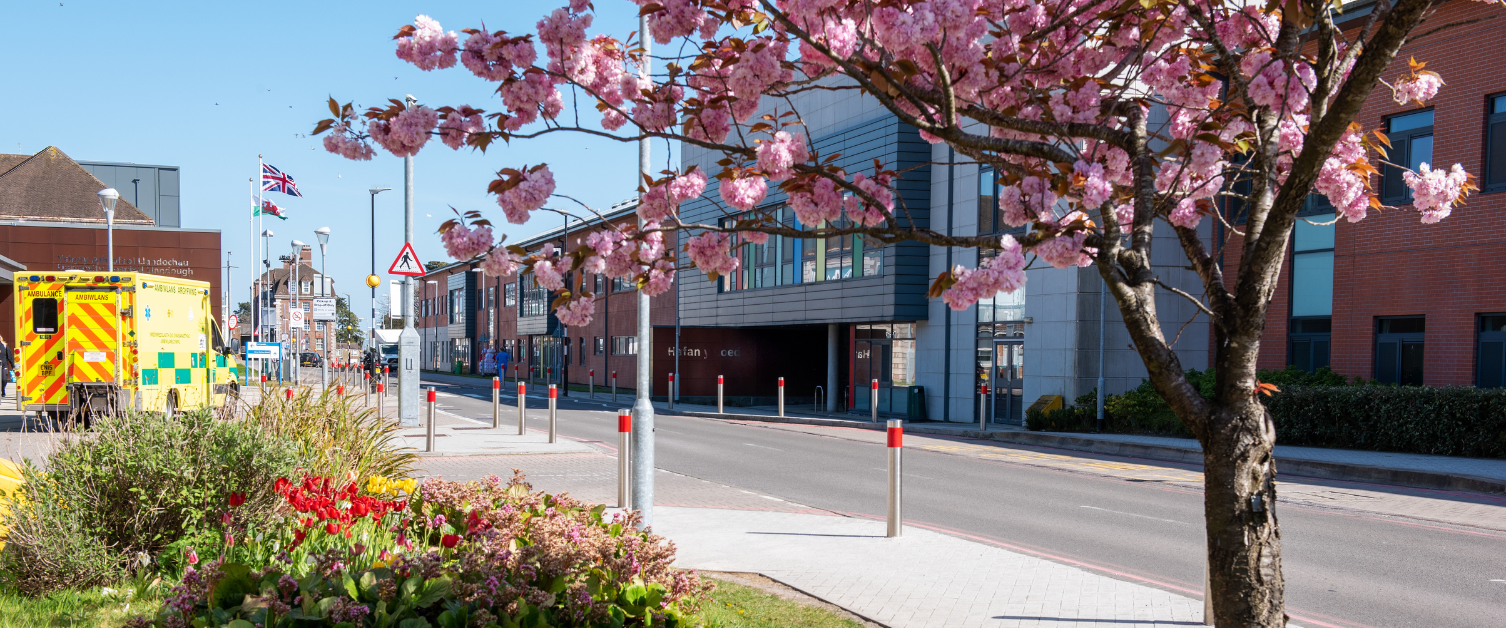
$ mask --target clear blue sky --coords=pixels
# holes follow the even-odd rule
[[[402,161],[380,150],[371,162],[353,162],[326,152],[311,131],[316,121],[328,117],[328,96],[365,108],[411,93],[429,106],[469,104],[492,112],[501,108],[493,87],[460,67],[434,72],[421,71],[395,57],[392,35],[421,12],[439,20],[447,31],[481,27],[531,33],[538,19],[567,1],[425,2],[156,2],[7,0],[0,4],[0,23],[6,24],[5,96],[0,103],[0,152],[30,154],[53,144],[75,159],[181,166],[182,226],[221,230],[223,250],[233,252],[235,301],[243,301],[249,276],[248,179],[256,175],[257,155],[295,177],[305,198],[270,194],[291,216],[287,221],[269,219],[275,252],[285,253],[294,237],[314,245],[314,229],[331,227],[329,270],[340,292],[352,292],[356,312],[369,312],[363,280],[370,267],[372,237],[368,189],[374,185],[395,189],[377,196],[376,248],[380,275],[402,246]],[[549,161],[560,191],[602,208],[635,194],[636,147],[578,135],[560,136],[495,146],[484,155],[467,149],[453,152],[435,139],[416,158],[415,247],[424,261],[446,259],[435,229],[457,210],[481,210],[514,239],[548,229],[562,219],[543,212],[526,226],[507,225],[486,187],[497,169]],[[620,39],[636,28],[636,7],[625,0],[597,0],[598,16],[590,34],[608,32]],[[655,145],[655,163],[663,167],[666,148]],[[598,119],[593,109],[583,105],[583,118]]]

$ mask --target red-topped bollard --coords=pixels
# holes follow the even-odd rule
[[[555,384],[550,384],[548,391],[548,442],[552,444],[556,442],[557,434],[556,412],[557,394],[557,389]]]
[[[518,435],[521,436],[525,434],[526,422],[525,414],[526,404],[526,384],[520,380],[517,383],[517,397],[518,419]]]
[[[492,378],[492,428],[496,430],[499,426],[499,413],[500,393],[501,381],[499,377]]]
[[[778,416],[783,418],[785,413],[784,409],[785,405],[785,384],[783,376],[778,378],[777,393]]]
[[[675,378],[675,374],[672,372],[668,374],[668,383],[667,396],[668,408],[672,410],[674,408]]]
[[[900,537],[902,532],[902,467],[903,429],[901,420],[888,420],[886,429],[888,462],[888,492],[887,537]]]
[[[594,369],[590,369],[589,372],[589,385],[588,383],[589,397],[594,400]]]
[[[619,507],[625,509],[631,509],[631,466],[630,462],[631,430],[631,409],[619,409],[618,421],[619,443],[619,482],[618,491]]]
[[[612,401],[615,402],[617,401],[617,372],[612,370],[611,376]]]
[[[870,400],[871,408],[871,422],[878,422],[878,404],[879,388],[878,379],[872,379],[871,386],[871,396]]]
[[[337,385],[337,396],[343,397],[344,391],[344,386],[342,385]]]
[[[426,429],[425,452],[434,452],[435,430],[435,415],[437,404],[437,396],[434,388],[430,387],[427,392],[428,413]]]

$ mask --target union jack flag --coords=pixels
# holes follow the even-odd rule
[[[269,191],[280,192],[301,198],[302,196],[291,176],[268,164],[262,164],[262,171],[263,191]]]

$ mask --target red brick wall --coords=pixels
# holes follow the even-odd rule
[[[1375,320],[1382,316],[1420,315],[1426,317],[1424,382],[1429,385],[1470,385],[1474,383],[1476,314],[1506,312],[1506,235],[1499,230],[1499,217],[1506,213],[1506,193],[1477,195],[1439,224],[1423,225],[1410,207],[1372,212],[1361,222],[1336,224],[1331,363],[1334,370],[1348,376],[1372,377]],[[1506,92],[1506,75],[1495,61],[1485,61],[1506,48],[1506,28],[1501,28],[1499,8],[1480,3],[1453,2],[1442,5],[1436,15],[1414,31],[1425,35],[1407,43],[1383,77],[1388,83],[1407,73],[1408,58],[1414,57],[1442,75],[1447,84],[1431,104],[1435,113],[1433,167],[1447,168],[1457,163],[1476,176],[1483,171],[1487,95]],[[1290,254],[1271,306],[1259,363],[1261,368],[1280,368],[1286,365]],[[1384,84],[1376,87],[1357,120],[1367,130],[1384,128],[1384,117],[1417,109],[1416,104],[1398,105]],[[1225,276],[1233,283],[1243,239],[1236,236],[1225,247]],[[1443,24],[1465,24],[1427,35]]]

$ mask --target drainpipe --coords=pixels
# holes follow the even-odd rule
[[[1101,433],[1104,428],[1105,376],[1104,378],[1106,349],[1105,345],[1106,327],[1106,279],[1100,285],[1100,321],[1098,359],[1098,371],[1096,395],[1096,432]]]
[[[944,317],[943,387],[942,394],[942,400],[943,406],[942,421],[950,421],[950,406],[951,374],[950,363],[952,356],[952,309],[943,303]],[[946,236],[952,237],[953,211],[954,163],[955,155],[954,147],[948,145],[948,151],[946,209]],[[945,271],[950,271],[953,266],[953,254],[952,247],[946,247],[945,254]]]

